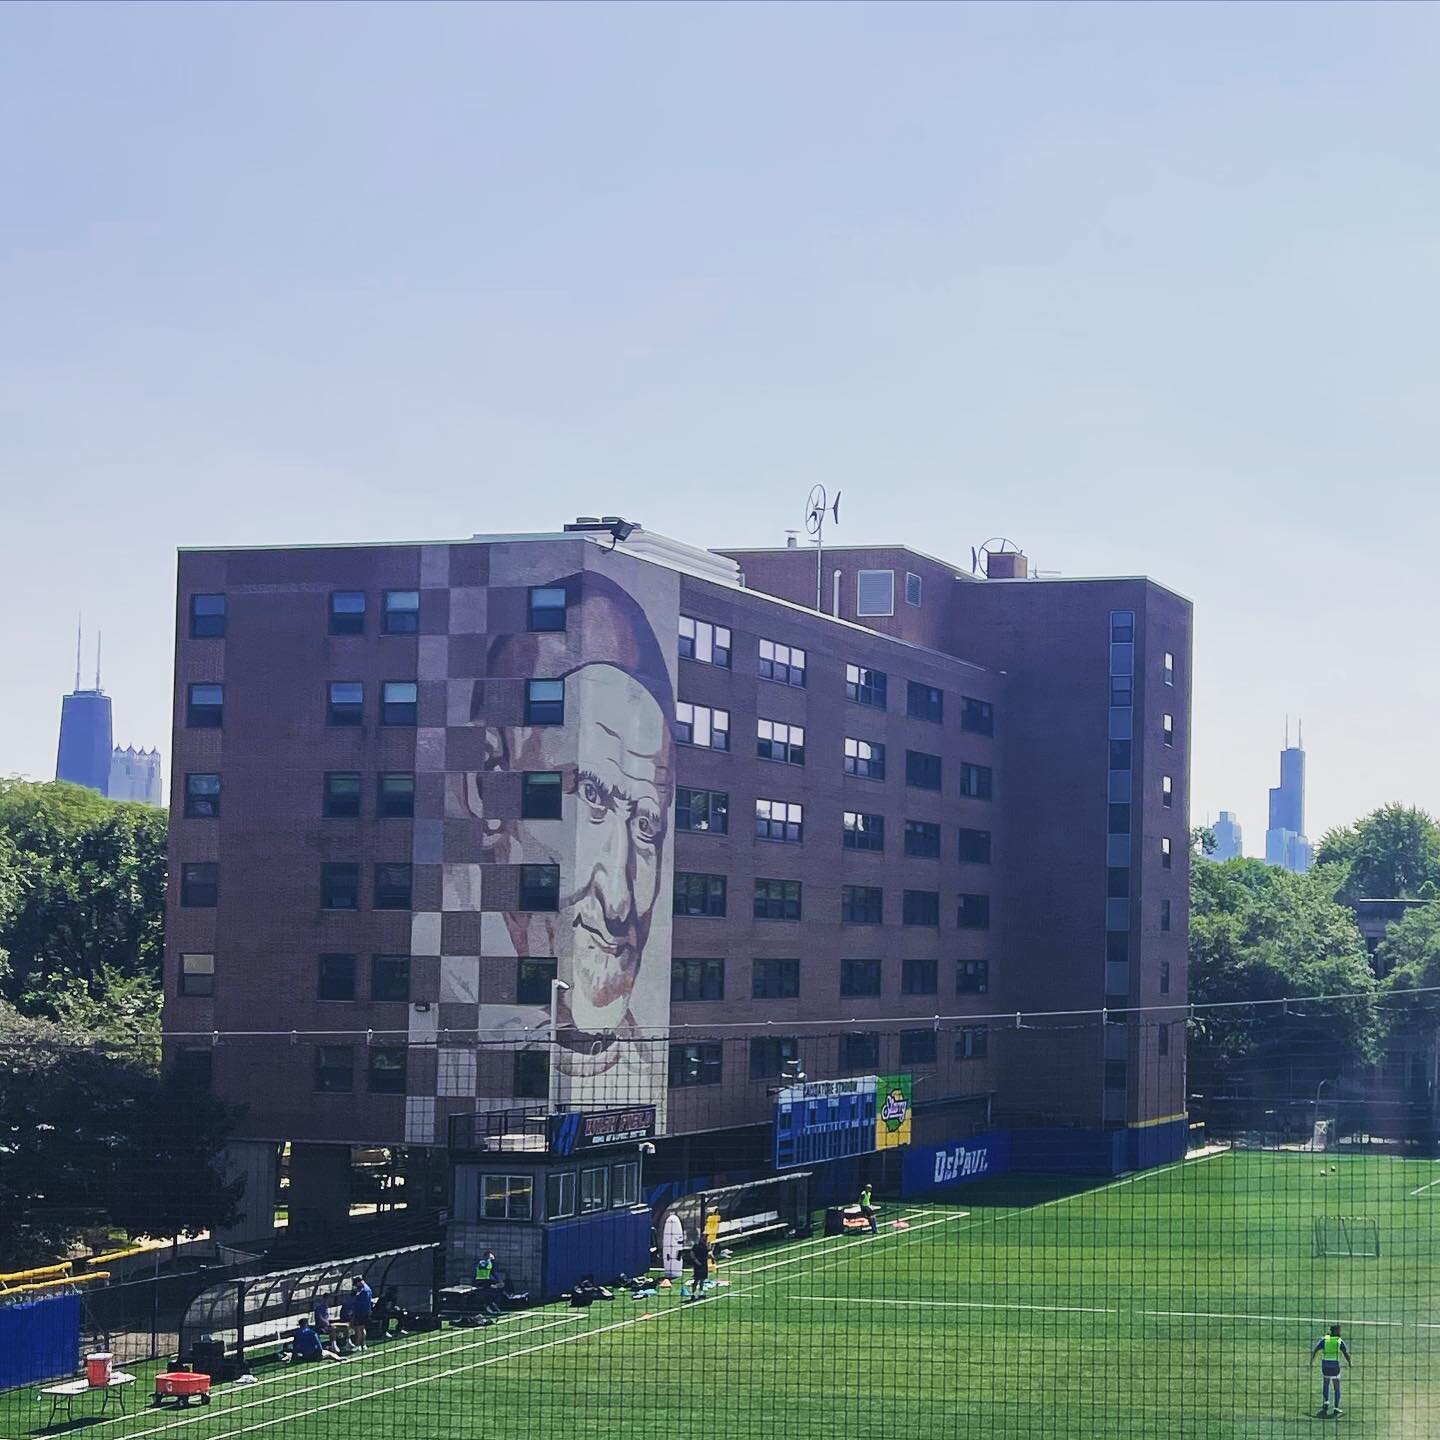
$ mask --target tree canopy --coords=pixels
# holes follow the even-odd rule
[[[1351,825],[1330,830],[1323,836],[1315,858],[1318,866],[1344,866],[1344,873],[1337,890],[1345,903],[1368,898],[1432,898],[1440,888],[1440,827],[1428,813],[1415,807],[1395,803],[1386,805]]]

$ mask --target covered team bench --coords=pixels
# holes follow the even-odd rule
[[[431,1243],[318,1262],[306,1266],[222,1281],[200,1292],[188,1305],[179,1330],[179,1358],[203,1370],[217,1358],[232,1355],[242,1364],[248,1347],[289,1337],[318,1304],[326,1301],[335,1309],[350,1290],[353,1276],[363,1275],[377,1298],[393,1286],[402,1308],[428,1312],[433,1306],[437,1244]]]
[[[656,1231],[662,1253],[668,1236],[677,1233],[668,1223],[672,1218],[677,1221],[685,1244],[691,1244],[700,1235],[705,1214],[717,1214],[719,1219],[716,1241],[725,1248],[762,1239],[802,1237],[810,1233],[809,1184],[813,1171],[796,1171],[757,1181],[698,1191],[677,1199],[659,1215]]]

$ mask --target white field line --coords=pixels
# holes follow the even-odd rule
[[[602,1335],[614,1331],[623,1331],[633,1325],[640,1325],[648,1319],[663,1320],[685,1312],[689,1306],[671,1305],[670,1309],[648,1312],[643,1315],[633,1315],[589,1331],[579,1331],[552,1341],[541,1341],[537,1344],[491,1356],[430,1374],[423,1375],[359,1395],[348,1395],[340,1400],[332,1400],[323,1405],[314,1405],[308,1410],[297,1410],[283,1416],[277,1416],[241,1427],[237,1430],[226,1430],[209,1437],[209,1440],[234,1440],[238,1437],[271,1427],[289,1423],[355,1403],[359,1400],[372,1400],[420,1385],[429,1385],[434,1381],[447,1380],[454,1375],[463,1375],[475,1369],[483,1369],[509,1359],[518,1359],[522,1355],[531,1355],[588,1338],[594,1335]],[[835,1236],[835,1240],[850,1238],[851,1244],[863,1244],[870,1241],[909,1236],[917,1230],[927,1230],[934,1225],[944,1225],[950,1220],[958,1220],[967,1211],[952,1215],[942,1215],[938,1218],[910,1226],[909,1230],[884,1230],[874,1236],[865,1236],[860,1238]],[[777,1284],[783,1276],[776,1276],[769,1280],[762,1280],[749,1288],[758,1290],[770,1284]],[[729,1295],[716,1295],[710,1299],[723,1300],[742,1292],[731,1291]],[[814,1268],[823,1271],[838,1261],[830,1260]],[[817,1256],[794,1256],[792,1260],[815,1260]],[[760,1269],[775,1269],[776,1264],[792,1261],[777,1261]],[[139,1436],[127,1436],[124,1440],[140,1440]],[[276,1395],[276,1403],[287,1397]],[[538,1325],[533,1329],[544,1329]]]
[[[1413,1198],[1422,1194],[1440,1185],[1440,1179],[1438,1179],[1411,1191],[1409,1198]]]
[[[574,1323],[583,1316],[571,1313],[542,1323],[510,1330],[502,1334],[487,1334],[484,1338],[437,1350],[427,1355],[417,1355],[395,1364],[363,1369],[331,1365],[326,1368],[335,1378],[246,1400],[242,1403],[226,1407],[224,1413],[228,1415],[262,1406],[274,1405],[290,1398],[320,1392],[375,1376],[411,1368],[435,1359],[443,1360],[454,1355],[500,1343],[509,1338],[518,1338],[563,1324]],[[135,1440],[170,1432],[215,1416],[202,1410],[124,1436],[122,1440]],[[275,1375],[259,1384],[272,1384],[281,1379],[283,1375]],[[355,1400],[368,1398],[365,1394],[349,1397]],[[124,1417],[114,1417],[101,1423],[111,1423]]]
[[[785,1300],[911,1307],[972,1309],[1089,1314],[1120,1314],[1118,1310],[1111,1308],[1028,1304],[1016,1303],[953,1301],[913,1299],[876,1299],[854,1296],[792,1295],[786,1295]]]

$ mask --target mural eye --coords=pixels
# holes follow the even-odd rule
[[[635,818],[635,824],[637,833],[641,839],[652,843],[657,837],[659,832],[659,817],[649,812],[640,811]]]
[[[602,796],[598,784],[592,779],[586,778],[581,780],[580,789],[580,795],[585,803],[594,807],[599,807],[602,803]]]

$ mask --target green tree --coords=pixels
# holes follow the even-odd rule
[[[1377,1057],[1384,1032],[1376,998],[1379,990],[1364,943],[1351,912],[1335,900],[1339,871],[1320,868],[1302,876],[1247,859],[1192,868],[1189,989],[1196,1006],[1241,1002],[1232,1010],[1201,1011],[1192,1029],[1192,1085],[1201,1092],[1251,1095],[1273,1104],[1305,1097],[1321,1081]],[[1337,995],[1358,997],[1305,1006],[1304,998]],[[1245,1002],[1292,1000],[1303,1003],[1245,1008]]]
[[[82,987],[98,1001],[116,978],[148,977],[158,988],[163,950],[167,818],[165,812],[141,805],[111,802],[86,789],[60,782],[42,784],[0,779],[0,951],[6,952],[0,975],[0,997],[27,1014],[60,1018],[59,997]]]
[[[1345,904],[1364,898],[1412,898],[1435,894],[1440,884],[1440,825],[1424,810],[1395,803],[1384,806],[1350,826],[1330,830],[1322,839],[1316,856],[1317,866],[1344,866],[1344,877],[1338,890]]]

